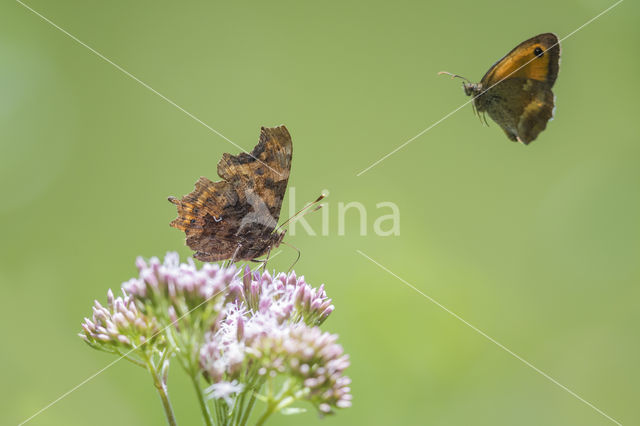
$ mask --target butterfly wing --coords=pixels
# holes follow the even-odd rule
[[[474,101],[478,111],[487,111],[493,120],[500,125],[511,140],[527,144],[534,140],[541,131],[545,129],[548,121],[553,117],[554,103],[554,96],[551,89],[557,78],[559,67],[560,50],[558,38],[553,33],[545,33],[524,41],[491,67],[482,79],[480,85],[482,91]]]
[[[258,195],[268,209],[271,216],[277,224],[290,172],[292,153],[292,141],[289,133],[285,126],[270,128],[262,127],[259,142],[250,154],[244,153],[235,156],[225,153],[218,164],[218,172],[219,176],[245,192],[252,192]]]
[[[237,248],[235,233],[237,232],[242,216],[241,207],[232,211],[229,207],[241,204],[236,190],[229,182],[223,181],[213,182],[205,177],[201,177],[196,183],[194,191],[186,195],[180,200],[170,196],[169,200],[177,206],[178,217],[172,221],[170,225],[185,232],[187,245],[196,252],[195,258],[207,261],[216,261],[232,258]]]
[[[482,100],[483,110],[487,111],[492,119],[502,127],[510,141],[520,141],[527,144],[536,139],[539,133],[545,129],[548,121],[553,117],[554,103],[554,95],[546,83],[531,79],[517,78],[509,78],[485,93],[478,100]]]
[[[492,66],[483,77],[481,81],[482,87],[487,89],[501,81],[510,78],[526,78],[544,82],[551,88],[555,82],[559,69],[560,50],[559,41],[556,35],[552,33],[544,33],[531,38],[521,43],[513,49],[506,55]]]
[[[237,260],[250,260],[266,253],[277,237],[273,232],[276,227],[290,171],[292,152],[292,144],[290,135],[284,126],[273,128],[262,128],[259,142],[250,154],[242,153],[236,156],[224,154],[218,165],[218,175],[224,180],[213,182],[202,176],[196,183],[194,191],[179,200],[172,197],[168,199],[178,207],[178,216],[170,225],[185,232],[187,245],[196,252],[194,256],[202,261],[216,261],[233,258]]]

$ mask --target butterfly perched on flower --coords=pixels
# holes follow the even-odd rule
[[[195,251],[194,258],[208,262],[226,260],[253,260],[266,254],[281,243],[286,231],[276,228],[290,172],[292,153],[292,139],[285,126],[269,128],[262,127],[258,143],[250,153],[242,153],[236,156],[225,153],[217,165],[217,173],[222,180],[214,182],[203,176],[196,182],[194,191],[179,199],[169,196],[169,201],[177,206],[178,216],[170,225],[185,232],[187,245]]]
[[[559,70],[560,48],[557,36],[551,33],[544,33],[522,42],[492,66],[478,83],[464,82],[463,86],[466,96],[473,96],[473,105],[478,113],[487,113],[504,131],[510,140],[529,144],[546,128],[547,122],[553,118],[555,98],[551,89],[555,83]],[[446,72],[441,73],[463,78],[457,75]]]

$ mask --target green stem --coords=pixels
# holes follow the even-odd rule
[[[252,391],[252,395],[245,409],[242,410],[243,414],[238,425],[241,426],[245,426],[248,420],[256,400],[256,390]]]
[[[193,371],[190,375],[197,395],[200,406],[205,422],[206,426],[213,426],[213,422],[210,410],[198,381],[198,373],[193,374]]]
[[[230,420],[229,414],[229,407],[226,402],[227,401],[221,400],[220,399],[216,401],[216,406],[221,417],[220,424],[222,426],[228,426],[232,424]]]
[[[177,426],[177,424],[169,398],[167,389],[162,379],[161,374],[157,370],[151,361],[152,360],[147,359],[147,366],[152,375],[155,387],[161,399],[167,420],[170,426]]]
[[[231,410],[232,415],[231,418],[231,424],[235,426],[240,425],[244,413],[244,409],[245,399],[247,395],[252,389],[252,380],[248,377],[250,377],[250,373],[246,372],[242,381],[246,384],[244,390],[238,395],[235,397],[234,404]]]
[[[230,421],[233,426],[237,425],[241,415],[244,404],[244,399],[246,395],[246,392],[243,392],[235,397],[233,406],[231,409],[231,416]]]
[[[258,420],[256,423],[256,426],[262,426],[266,421],[275,411],[278,405],[278,404],[277,400],[273,402],[269,403],[265,412]]]
[[[246,407],[241,411],[243,411],[242,415],[240,419],[239,426],[244,426],[247,424],[248,420],[256,400],[257,400],[257,395],[263,385],[265,380],[261,379],[256,381],[253,385],[251,391],[251,397]]]
[[[267,380],[267,396],[268,400],[266,409],[262,416],[257,420],[256,426],[260,426],[264,424],[269,417],[275,412],[277,411],[280,400],[276,397],[274,397],[274,381],[270,376]]]
[[[148,364],[145,362],[139,360],[131,356],[127,355],[127,353],[123,353],[120,351],[115,351],[112,353],[114,353],[140,367],[144,368],[148,368]]]
[[[279,393],[273,398],[273,383],[271,379],[269,379],[269,400],[266,411],[260,418],[256,424],[256,426],[260,426],[264,424],[269,417],[274,413],[279,411],[295,402],[297,398],[297,396],[293,394],[293,390],[290,381],[288,380],[284,383]]]

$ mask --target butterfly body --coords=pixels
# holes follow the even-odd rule
[[[473,97],[473,102],[478,113],[486,112],[504,131],[510,140],[529,144],[545,129],[548,122],[553,117],[555,98],[551,89],[556,81],[559,69],[560,48],[558,39],[553,33],[545,33],[531,38],[521,43],[490,68],[479,83],[463,83],[465,94]]]
[[[217,171],[222,180],[215,183],[203,176],[196,182],[194,191],[180,199],[169,197],[169,201],[176,205],[178,210],[178,217],[171,222],[171,226],[184,231],[186,235],[186,244],[195,251],[194,257],[200,260],[210,262],[229,259],[236,260],[253,260],[266,254],[281,243],[285,233],[276,229],[283,200],[290,172],[292,153],[292,140],[286,127],[262,128],[259,142],[251,153],[242,153],[236,156],[225,153],[218,164]]]

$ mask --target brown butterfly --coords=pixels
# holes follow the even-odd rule
[[[548,121],[553,118],[555,96],[551,90],[556,80],[559,70],[560,48],[557,36],[551,33],[544,33],[531,38],[521,43],[491,67],[478,84],[467,81],[463,86],[466,96],[473,96],[473,105],[478,113],[487,112],[492,119],[501,126],[509,139],[527,144],[535,140],[539,133],[545,129]],[[441,72],[456,77],[460,76],[445,72]]]
[[[202,261],[239,260],[253,260],[266,254],[281,243],[285,233],[276,229],[290,172],[292,153],[292,139],[285,126],[271,128],[262,127],[259,142],[250,154],[242,153],[236,156],[225,153],[217,165],[217,173],[223,179],[215,183],[203,176],[196,182],[194,191],[179,200],[174,197],[169,197],[169,201],[177,206],[178,216],[170,225],[185,232],[187,245],[195,251],[194,257]]]

